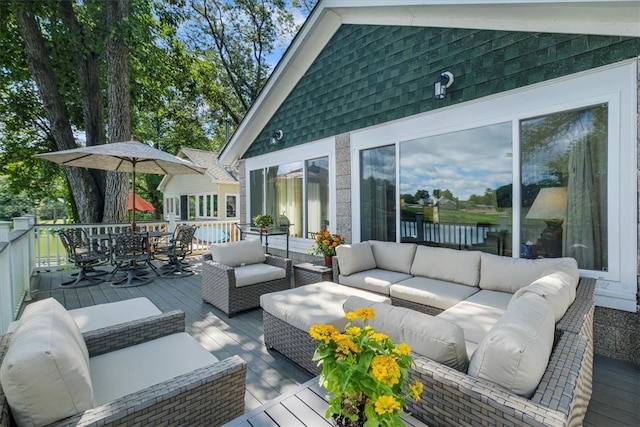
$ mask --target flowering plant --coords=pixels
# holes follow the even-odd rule
[[[310,253],[318,255],[322,255],[326,257],[334,256],[336,253],[335,249],[338,245],[344,244],[344,239],[342,235],[338,234],[332,234],[330,231],[326,230],[321,232],[317,232],[315,235],[315,245],[311,248]]]
[[[371,308],[361,308],[354,312],[348,312],[345,316],[348,321],[344,333],[340,333],[333,325],[321,324],[311,326],[309,334],[319,344],[312,359],[323,365],[319,383],[330,393],[329,406],[325,416],[334,418],[340,426],[403,426],[400,416],[406,401],[409,397],[419,401],[424,385],[418,381],[405,387],[409,368],[413,362],[409,345],[405,343],[395,345],[392,339],[367,325],[367,321],[374,318],[376,312]],[[362,328],[353,322],[362,319]]]

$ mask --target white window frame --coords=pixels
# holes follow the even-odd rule
[[[580,270],[581,276],[597,278],[596,301],[599,305],[630,311],[636,311],[637,273],[637,132],[637,60],[629,60],[457,105],[451,106],[354,132],[351,138],[352,178],[352,194],[357,195],[360,191],[360,150],[392,144],[396,145],[396,170],[399,171],[399,142],[485,126],[497,123],[512,122],[514,141],[519,141],[520,120],[603,103],[608,103],[608,204],[610,208],[608,218],[608,271]],[[513,143],[514,192],[513,197],[514,212],[521,204],[519,180],[520,172],[520,152],[518,143]],[[360,203],[358,197],[352,197],[352,230],[354,242],[360,241]],[[519,247],[520,215],[514,214],[512,247]],[[399,188],[400,173],[396,173],[396,188]],[[400,215],[399,203],[396,197],[396,214]]]
[[[305,168],[305,161],[321,157],[328,157],[329,163],[329,189],[330,199],[329,203],[330,219],[330,224],[336,224],[336,199],[335,176],[336,171],[335,154],[335,137],[323,139],[259,156],[249,158],[245,160],[245,178],[246,198],[247,204],[244,223],[251,223],[250,213],[248,204],[251,199],[249,180],[251,171],[296,162],[301,162]],[[310,239],[306,236],[290,238],[290,251],[296,251],[305,252],[310,246]],[[268,240],[271,248],[273,239],[275,247],[280,249],[285,247],[284,240],[274,236]],[[303,185],[303,218],[306,218],[306,189]]]
[[[195,204],[196,219],[207,219],[218,218],[218,215],[214,215],[214,204],[213,202],[214,198],[218,196],[218,192],[208,192],[206,193],[198,193],[194,194],[196,206]],[[200,210],[200,205],[199,201],[202,196],[204,199],[204,204],[203,208],[204,212]],[[220,202],[218,198],[218,214],[220,210]],[[213,215],[204,215],[209,210]],[[210,209],[206,208],[210,206]]]
[[[235,219],[239,217],[239,202],[240,198],[238,193],[225,193],[225,219]],[[236,197],[235,215],[233,216],[229,216],[227,209],[227,197]],[[220,205],[220,200],[218,200],[218,204]]]

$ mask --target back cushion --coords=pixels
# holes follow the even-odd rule
[[[469,286],[477,286],[480,279],[480,251],[463,251],[444,248],[439,248],[423,246],[418,246],[411,269],[411,274],[415,276],[420,276],[462,284]]]
[[[533,395],[546,369],[551,353],[553,345],[555,324],[553,311],[547,302],[540,296],[532,293],[528,293],[514,301],[503,315],[480,343],[470,360],[468,374],[473,377],[480,378],[493,382],[521,396],[529,398]]]
[[[416,245],[412,243],[404,243],[373,241],[369,241],[375,260],[377,268],[409,274],[410,273],[416,249]]]
[[[467,369],[468,359],[463,331],[461,327],[442,319],[402,307],[393,306],[388,304],[374,302],[354,296],[350,296],[343,305],[345,311],[354,311],[362,307],[370,307],[374,309],[375,315],[374,319],[368,321],[368,324],[378,331],[387,334],[397,344],[404,342],[410,346],[413,352],[463,372]]]
[[[573,302],[576,296],[576,282],[570,274],[562,271],[558,271],[544,276],[530,284],[518,290],[511,299],[509,305],[514,304],[517,299],[528,293],[534,293],[544,298],[550,305],[554,314],[554,318],[556,323],[563,317],[568,308]]]
[[[58,304],[50,301],[34,310],[30,310],[27,317],[24,316],[14,334],[0,369],[0,381],[7,400],[18,425],[31,426],[42,426],[92,408],[94,404],[94,397],[89,368],[86,345],[79,345],[77,338],[80,332],[68,313],[57,308]]]
[[[480,279],[479,288],[505,292],[514,293],[519,289],[531,283],[541,277],[556,265],[561,269],[574,270],[570,267],[576,261],[571,258],[554,258],[530,260],[499,256],[482,252],[481,259]],[[575,274],[577,274],[577,263],[575,269]]]
[[[347,245],[341,245],[336,248],[336,254],[339,262],[340,274],[347,275],[376,268],[376,262],[374,258],[371,246],[369,242],[364,242]]]
[[[261,243],[258,239],[252,239],[211,245],[211,252],[213,261],[232,267],[251,264],[264,263],[266,258]]]

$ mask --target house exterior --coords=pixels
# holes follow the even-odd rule
[[[371,239],[441,245],[462,250],[489,248],[488,237],[500,236],[503,256],[528,258],[570,256],[577,258],[582,276],[597,278],[596,352],[640,363],[640,338],[638,308],[638,143],[638,112],[640,36],[640,1],[377,1],[321,0],[279,63],[256,102],[220,154],[219,162],[240,167],[240,221],[262,212],[286,215],[293,224],[290,247],[301,252],[312,245],[309,234],[325,228],[343,234],[350,243]],[[456,201],[456,208],[427,212],[427,207],[402,203],[403,195],[414,195],[418,189]],[[445,95],[435,98],[436,86],[445,86]]]
[[[164,177],[158,186],[158,190],[163,192],[165,219],[171,215],[177,219],[186,220],[207,219],[230,220],[238,219],[239,215],[238,209],[239,189],[238,173],[235,168],[218,164],[218,153],[190,148],[182,148],[177,155],[207,169],[204,175],[168,175]]]

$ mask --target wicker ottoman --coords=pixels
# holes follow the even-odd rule
[[[292,289],[261,295],[260,304],[263,309],[264,335],[265,346],[276,350],[310,372],[317,375],[320,371],[311,359],[317,346],[308,334],[308,330],[312,325],[320,323],[332,324],[341,330],[345,327],[347,321],[344,317],[343,304],[349,296],[354,295],[376,302],[392,303],[388,297],[331,282],[325,281]]]

